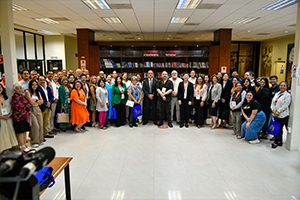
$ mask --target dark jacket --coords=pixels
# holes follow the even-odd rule
[[[157,99],[157,95],[156,86],[158,80],[154,78],[153,77],[152,86],[152,93],[150,93],[149,82],[148,78],[144,80],[143,83],[143,88],[144,98],[148,98],[146,99],[150,100],[148,96],[150,94],[154,95],[153,96],[153,99]]]
[[[187,92],[187,96],[186,100],[191,101],[193,100],[194,95],[194,91],[193,84],[189,82],[188,81]],[[178,90],[178,94],[177,96],[179,102],[179,100],[183,101],[184,99],[184,81],[183,81],[179,83]]]
[[[248,90],[246,90],[244,86],[243,90],[244,90],[248,93],[250,91],[252,91],[254,95],[255,98],[256,96],[256,91],[254,86],[253,88],[250,84],[248,87]]]
[[[222,90],[221,99],[225,99],[227,104],[229,105],[229,101],[231,96],[231,90],[233,86],[232,82],[231,82],[229,79],[226,83],[225,87],[223,87],[223,83],[224,82],[220,83],[222,87]]]
[[[270,105],[271,104],[270,99],[270,93],[269,88],[262,88],[264,89],[259,89],[257,93],[256,94],[256,100],[259,102],[263,112],[267,115],[268,114],[271,112]]]
[[[48,99],[49,101],[47,101],[47,99],[43,89],[42,90],[41,86],[38,86],[38,90],[40,93],[43,99],[43,104],[40,105],[41,112],[44,112],[46,108],[46,104],[49,102],[51,103],[49,104],[52,104],[54,100],[54,97],[52,93],[50,88],[47,85],[46,89],[48,94]],[[51,110],[51,105],[50,107]]]

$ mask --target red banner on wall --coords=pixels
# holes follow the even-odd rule
[[[3,55],[1,53],[0,58],[0,64],[4,63],[3,62]]]

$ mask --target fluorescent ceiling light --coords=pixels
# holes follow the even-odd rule
[[[172,17],[171,22],[172,23],[185,23],[187,21],[188,17]]]
[[[86,4],[90,9],[111,9],[109,5],[107,4],[105,0],[82,0],[82,2]]]
[[[15,11],[27,11],[27,9],[18,5],[14,4],[12,4],[12,10]]]
[[[122,23],[120,19],[117,17],[104,17],[102,18],[105,22],[110,23],[116,23],[114,24]]]
[[[266,6],[260,9],[263,10],[279,10],[291,5],[296,3],[299,1],[297,0],[279,0]]]
[[[245,17],[241,18],[237,20],[234,22],[232,23],[237,24],[247,24],[256,20],[260,19],[260,17]]]
[[[53,32],[45,30],[38,30],[38,32],[49,35],[59,35],[61,34],[57,32]]]
[[[59,22],[51,19],[49,18],[33,18],[34,20],[48,24],[59,24]]]
[[[177,9],[196,9],[198,6],[202,1],[203,0],[179,0],[178,4],[177,5]]]

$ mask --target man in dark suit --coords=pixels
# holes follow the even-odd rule
[[[149,70],[147,74],[148,78],[143,81],[143,85],[144,101],[144,112],[143,117],[144,115],[143,125],[145,125],[148,123],[150,112],[150,106],[152,109],[152,119],[154,124],[157,125],[156,115],[157,103],[157,94],[156,87],[157,79],[153,78],[154,76],[154,74],[152,70]]]
[[[41,75],[38,79],[38,83],[39,85],[38,89],[43,99],[43,104],[40,105],[41,113],[42,111],[43,123],[43,128],[44,134],[43,132],[44,138],[53,138],[55,134],[55,133],[50,130],[49,132],[49,126],[51,110],[51,106],[54,101],[54,97],[50,88],[50,87],[47,86],[45,78],[42,76]]]
[[[194,88],[193,83],[189,82],[189,75],[188,73],[184,73],[183,77],[183,81],[179,83],[178,90],[178,103],[180,106],[180,127],[181,129],[184,125],[185,123],[185,127],[188,128],[189,126],[188,124],[189,120],[189,116],[191,108],[194,95]],[[184,111],[185,113],[185,118],[184,115]]]

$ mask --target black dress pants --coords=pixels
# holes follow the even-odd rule
[[[125,125],[125,105],[121,102],[120,104],[116,104],[114,105],[116,109],[117,115],[117,117],[115,125],[118,127],[124,125]]]
[[[156,122],[156,115],[157,103],[157,99],[149,100],[151,99],[145,98],[144,99],[143,105],[144,107],[144,111],[143,116],[144,120],[143,118],[144,123],[148,123],[150,114],[150,107],[152,110],[152,118],[153,122]]]
[[[286,125],[286,129],[288,125],[289,116],[288,116],[284,118],[277,118],[277,122],[280,123],[280,129],[278,134],[278,138],[275,138],[275,142],[273,143],[278,144],[278,143],[282,144],[282,140],[283,130],[282,130],[284,125],[285,127]]]
[[[184,124],[188,124],[189,120],[190,113],[191,109],[191,107],[192,106],[188,105],[188,100],[183,100],[181,101],[180,110],[180,120],[181,124],[186,123]]]
[[[164,115],[164,111],[166,108],[167,115],[167,119],[168,123],[172,123],[171,116],[171,101],[167,102],[163,101],[158,101],[159,109],[160,124],[161,123],[163,123]]]
[[[194,104],[196,112],[195,115],[195,123],[198,127],[198,125],[202,125],[204,124],[205,114],[207,115],[207,111],[205,112],[205,108],[207,110],[207,109],[205,105],[206,102],[204,102],[204,104],[201,108],[200,103],[202,102],[202,98],[199,99],[201,100],[196,100],[196,98],[194,98]]]

